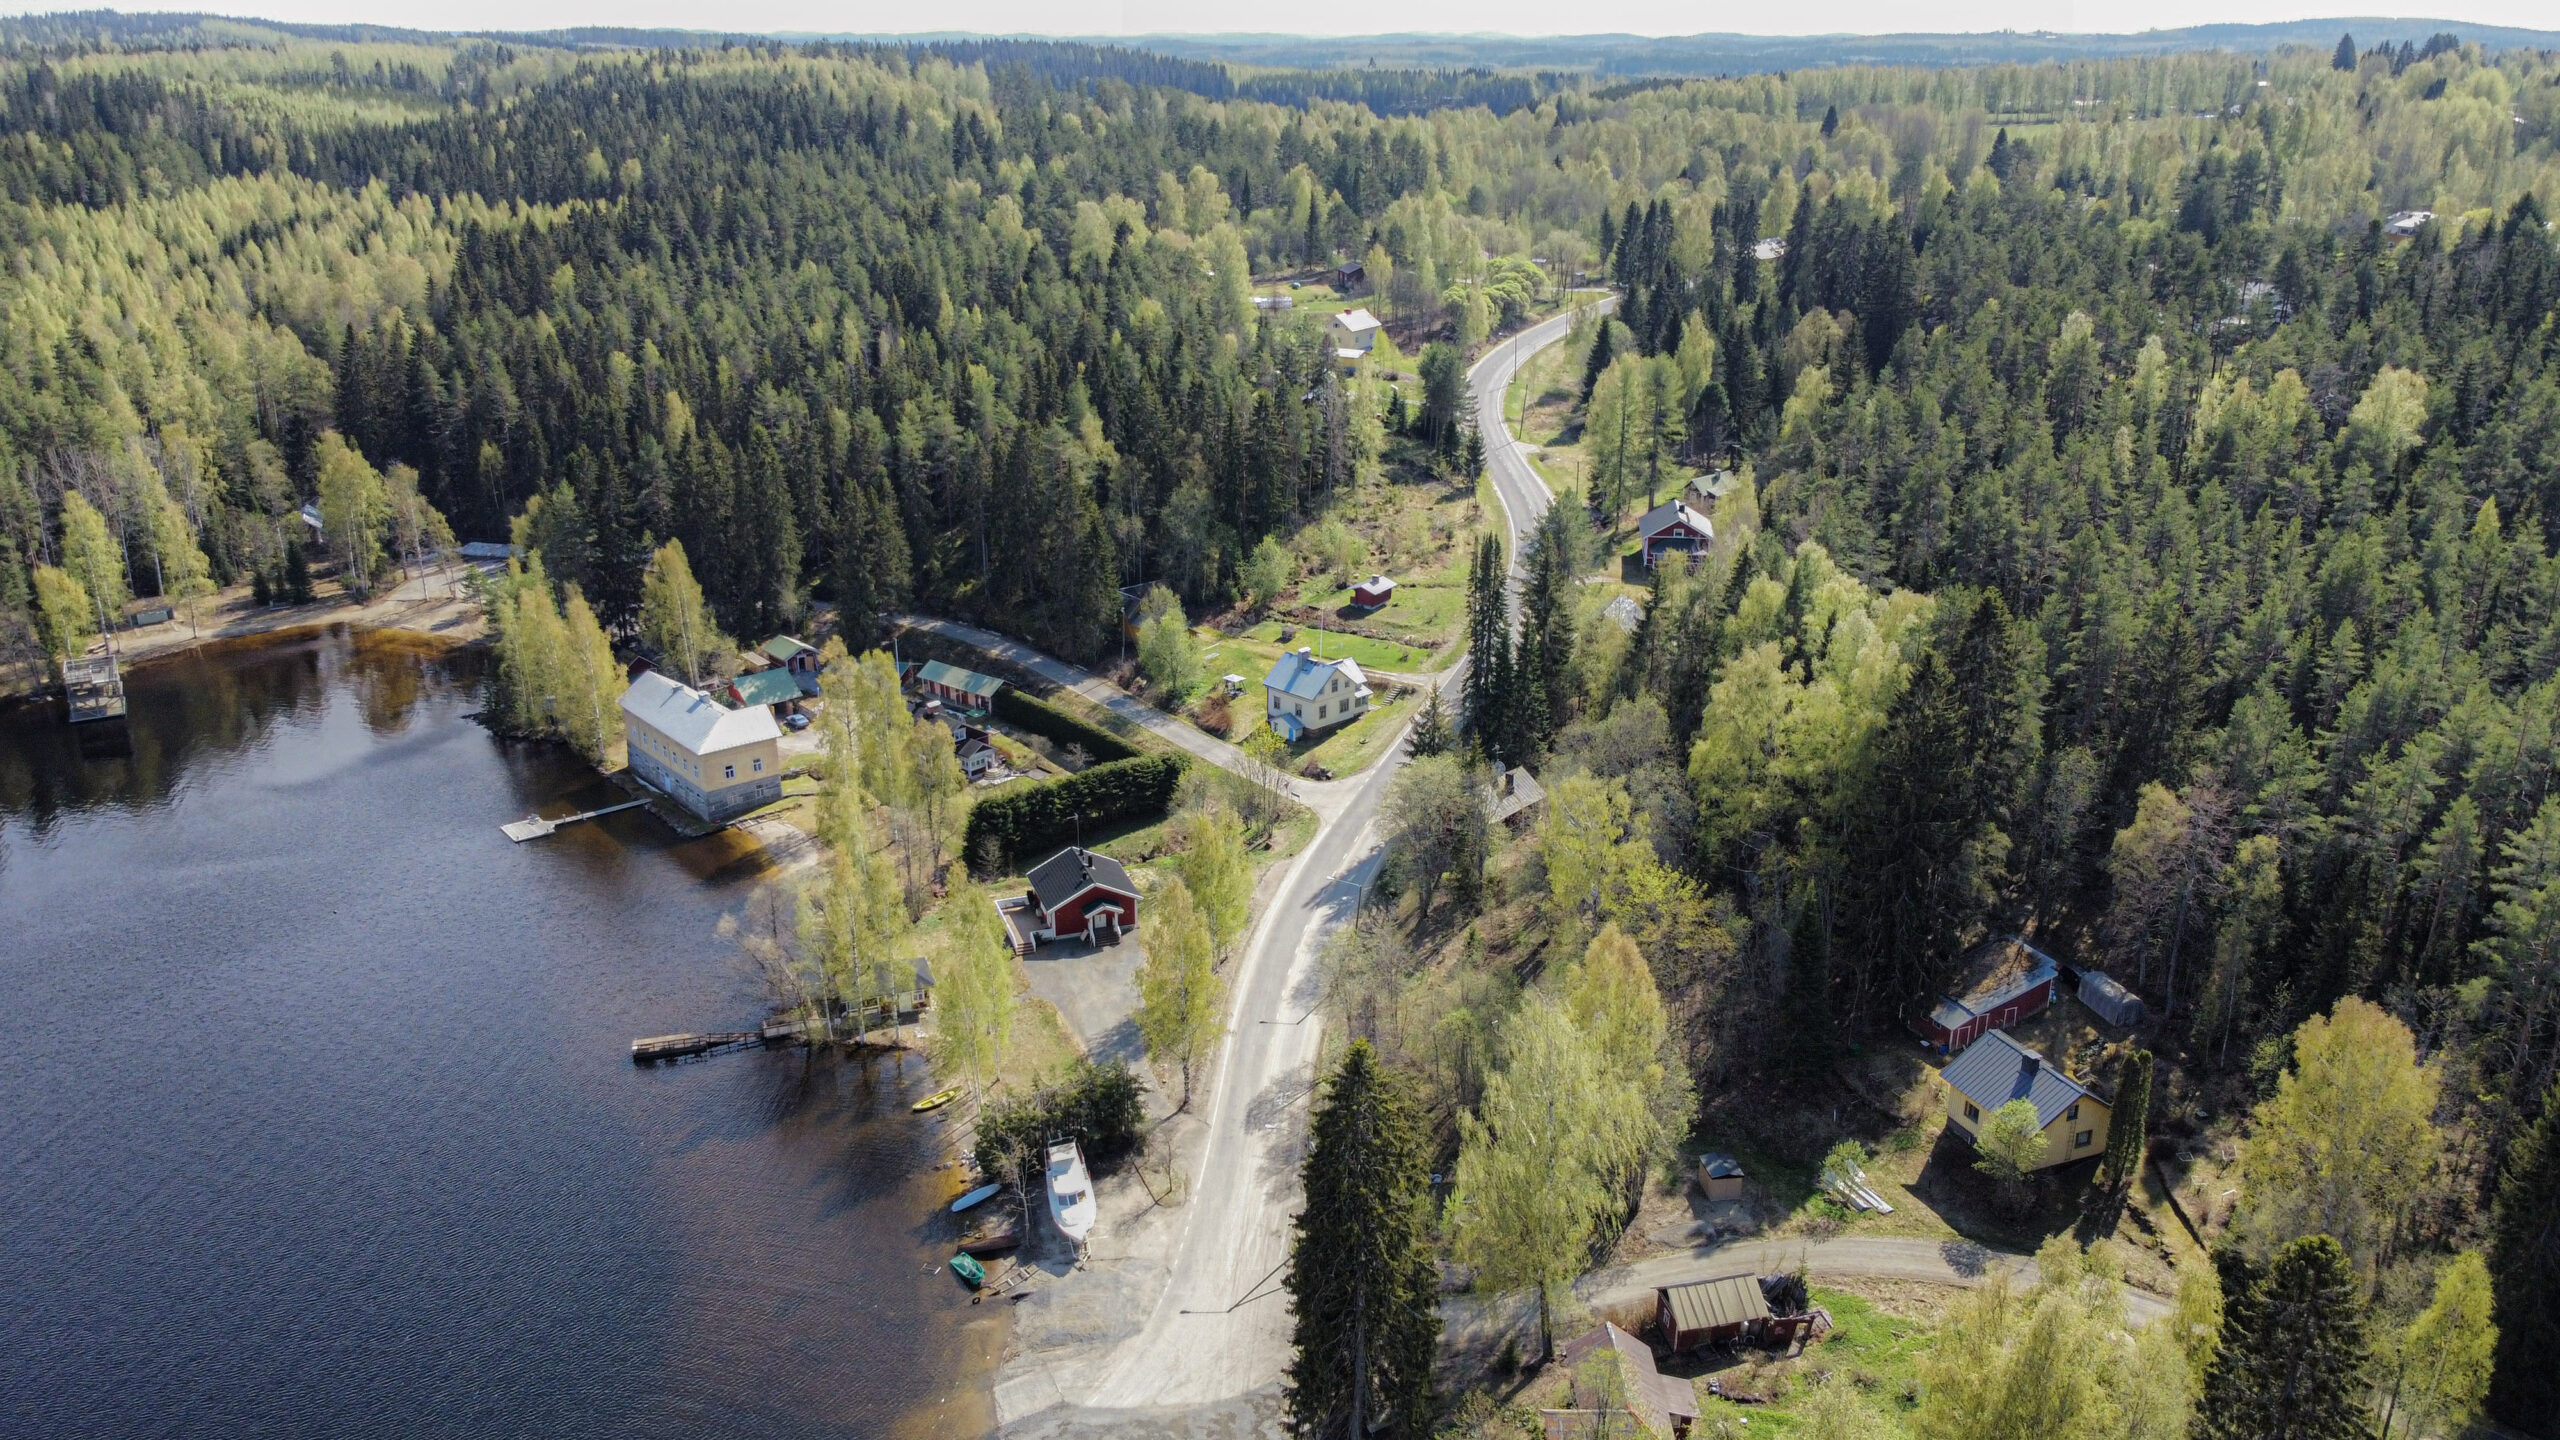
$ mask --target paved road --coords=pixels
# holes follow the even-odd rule
[[[1522,364],[1540,350],[1568,335],[1575,312],[1568,312],[1526,329],[1486,354],[1469,373],[1469,384],[1475,398],[1480,432],[1484,435],[1488,469],[1504,508],[1515,585],[1523,576],[1518,564],[1523,533],[1534,527],[1553,499],[1551,493],[1526,456],[1529,448],[1508,430],[1507,389]],[[1616,308],[1617,296],[1597,300],[1594,307],[1604,314]]]
[[[2032,1256],[1992,1250],[1968,1241],[1908,1237],[1846,1236],[1818,1242],[1804,1240],[1738,1241],[1680,1251],[1593,1273],[1575,1285],[1584,1302],[1595,1306],[1642,1298],[1659,1286],[1740,1273],[1767,1274],[1788,1271],[1802,1263],[1813,1278],[1840,1277],[1902,1279],[1942,1285],[1973,1286],[2002,1274],[2021,1284],[2032,1283],[2037,1272]],[[2170,1300],[2129,1286],[2125,1288],[2128,1315],[2138,1325],[2170,1313]]]

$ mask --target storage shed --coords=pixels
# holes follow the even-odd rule
[[[2094,970],[2082,970],[2076,994],[2082,1003],[2107,1024],[2127,1029],[2140,1023],[2145,1014],[2144,1001],[2107,974]]]
[[[1352,602],[1354,606],[1371,609],[1382,607],[1391,600],[1397,584],[1393,579],[1382,574],[1374,574],[1366,580],[1354,586],[1352,592]]]
[[[1661,1334],[1675,1353],[1703,1345],[1732,1343],[1756,1338],[1772,1313],[1756,1275],[1740,1274],[1657,1289],[1657,1318]]]
[[[2057,973],[2056,961],[2014,938],[1991,946],[1973,971],[1973,983],[1960,992],[1942,996],[1929,1011],[1913,1020],[1913,1027],[1930,1048],[1952,1057],[1986,1033],[2014,1025],[2044,1010],[2050,1001]]]
[[[1697,1166],[1697,1177],[1701,1191],[1710,1202],[1740,1199],[1747,1173],[1740,1163],[1730,1155],[1718,1153],[1700,1155]]]

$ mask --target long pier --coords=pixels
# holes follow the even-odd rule
[[[682,1033],[634,1039],[630,1050],[633,1064],[680,1060],[753,1045],[771,1046],[805,1042],[809,1025],[805,1020],[767,1020],[758,1031]]]
[[[518,843],[550,835],[563,826],[646,805],[647,800],[634,800],[554,819],[530,816],[523,820],[502,825],[501,830],[509,839]]]

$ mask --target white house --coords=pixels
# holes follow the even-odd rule
[[[780,728],[768,706],[759,704],[733,710],[704,694],[651,669],[635,677],[621,700],[630,768],[638,777],[705,820],[722,821],[781,799]]]
[[[1289,741],[1348,722],[1368,710],[1373,694],[1359,665],[1349,657],[1318,661],[1307,646],[1283,655],[1265,679],[1267,710],[1270,725]]]
[[[1373,347],[1383,323],[1365,308],[1356,308],[1336,314],[1330,322],[1337,350],[1352,350],[1366,355]]]

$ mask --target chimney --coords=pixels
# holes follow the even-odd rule
[[[1089,881],[1093,870],[1093,857],[1090,851],[1078,850],[1081,879]]]
[[[2021,1062],[2021,1074],[2031,1079],[2040,1070],[2041,1058],[2037,1053],[2031,1051],[2022,1053]]]
[[[1301,646],[1294,652],[1301,657],[1311,657],[1312,652],[1310,646]]]
[[[1506,770],[1502,776],[1502,790],[1505,795],[1516,794],[1516,771]]]

